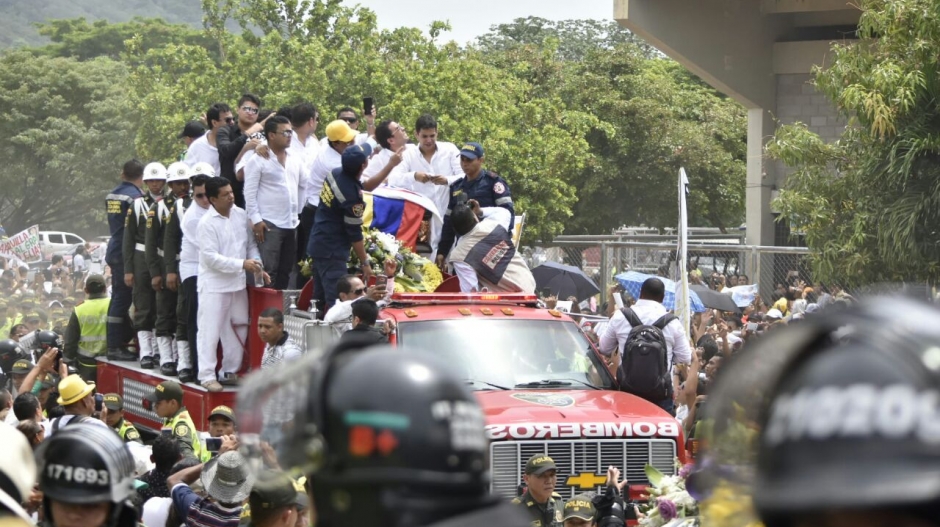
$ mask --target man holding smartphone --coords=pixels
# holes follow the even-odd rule
[[[450,201],[450,185],[465,176],[459,160],[459,148],[451,142],[438,141],[438,123],[433,116],[426,114],[418,118],[415,125],[415,136],[418,140],[419,145],[418,149],[406,150],[402,155],[402,161],[392,172],[388,179],[388,184],[414,191],[428,198],[435,203],[442,219]],[[431,219],[429,241],[432,251],[432,257],[437,255],[444,221],[436,216]]]

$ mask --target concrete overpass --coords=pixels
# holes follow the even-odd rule
[[[784,245],[789,231],[785,226],[776,226],[769,202],[786,180],[786,168],[764,157],[763,148],[779,125],[802,121],[828,141],[837,139],[845,125],[825,96],[818,94],[811,83],[811,70],[814,65],[825,65],[831,42],[853,40],[861,12],[847,0],[614,0],[614,19],[748,109],[747,149],[746,236],[748,245]]]

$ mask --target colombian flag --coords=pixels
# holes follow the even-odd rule
[[[383,186],[376,189],[372,192],[363,192],[363,199],[365,203],[365,210],[363,216],[363,229],[369,229],[374,228],[391,235],[413,250],[415,249],[418,233],[426,210],[430,210],[434,216],[439,216],[436,206],[428,198],[410,191],[394,187]]]

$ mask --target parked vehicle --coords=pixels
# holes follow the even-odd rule
[[[65,251],[78,244],[84,244],[85,240],[76,234],[59,231],[40,231],[39,234],[41,251],[44,260],[50,260],[52,255],[61,251]]]

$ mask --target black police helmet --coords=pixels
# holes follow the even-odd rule
[[[288,453],[281,463],[306,472],[318,513],[318,525],[329,527],[360,524],[425,525],[436,519],[493,503],[488,493],[489,477],[482,410],[459,376],[451,372],[445,362],[429,354],[384,346],[365,349],[337,349],[322,359],[289,364],[296,381],[298,370],[305,369],[310,380],[293,426],[278,451]],[[256,383],[292,384],[268,373]],[[253,382],[242,387],[250,400]],[[239,398],[239,412],[245,412],[245,398]]]
[[[60,342],[59,335],[53,331],[47,330],[42,330],[37,333],[36,342],[43,350],[49,347],[61,347]]]
[[[11,339],[6,339],[4,340],[0,340],[0,370],[5,373],[9,374],[15,361],[19,359],[20,355],[20,349],[18,343]]]
[[[761,431],[757,446],[753,486],[754,505],[768,525],[787,525],[786,518],[840,509],[866,510],[880,508],[921,506],[940,501],[940,418],[940,310],[906,298],[877,298],[846,309],[821,314],[791,327],[776,330],[731,362],[711,394],[705,418],[714,421],[717,436],[726,422],[755,419]],[[734,458],[745,461],[749,457],[738,452],[722,454],[718,444],[713,465],[727,468]]]
[[[52,518],[48,500],[77,504],[109,502],[118,505],[130,498],[133,492],[135,463],[132,455],[121,439],[109,428],[88,423],[70,423],[44,442],[37,451],[40,490],[44,493],[44,504],[47,518]]]

